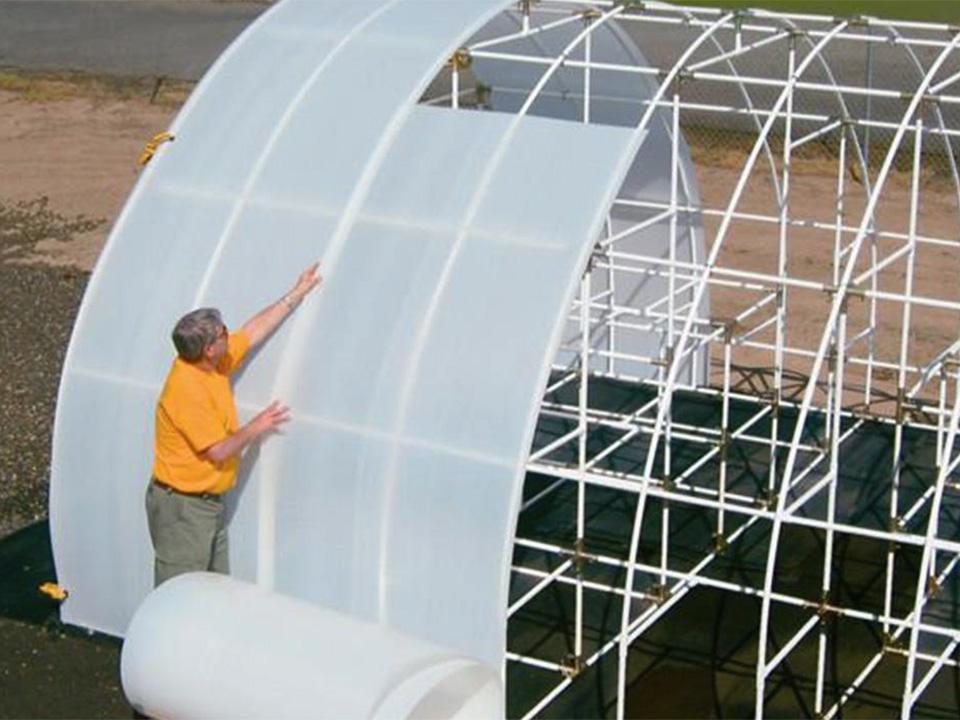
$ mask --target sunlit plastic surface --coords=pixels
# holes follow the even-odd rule
[[[501,1],[284,2],[272,8],[228,50],[197,90],[171,130],[177,137],[153,159],[123,213],[89,286],[66,361],[56,421],[51,494],[51,523],[59,580],[71,592],[62,612],[65,621],[121,635],[150,586],[152,560],[142,503],[151,463],[153,406],[172,356],[168,332],[179,315],[196,306],[217,305],[234,326],[280,294],[308,262],[321,257],[326,282],[250,362],[235,384],[242,419],[277,397],[292,405],[294,419],[284,434],[247,453],[230,505],[232,574],[278,592],[390,627],[497,666],[503,661],[510,556],[517,508],[538,403],[579,279],[617,190],[627,175],[636,139],[630,129],[492,112],[462,112],[419,106],[415,101],[451,53],[507,3]]]
[[[397,631],[282,596],[228,577],[195,572],[170,581],[148,596],[130,623],[121,658],[121,679],[128,701],[144,716],[160,718],[357,718],[445,720],[503,717],[503,693],[498,671]]]

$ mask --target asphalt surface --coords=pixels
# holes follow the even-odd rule
[[[0,0],[0,66],[43,71],[80,71],[106,75],[155,76],[197,81],[228,45],[271,4],[272,0]],[[837,83],[856,87],[865,85],[908,93],[918,86],[921,76],[920,67],[929,67],[938,51],[933,48],[914,48],[915,59],[903,46],[877,43],[868,62],[865,43],[832,43],[823,54]],[[683,26],[625,22],[623,26],[652,63],[668,68],[701,31]],[[786,77],[786,40],[755,51],[737,61],[737,72],[750,78]],[[875,101],[869,110],[858,95],[847,95],[847,110],[855,117],[870,117],[898,123],[906,106],[899,98]],[[733,85],[699,82],[685,92],[689,101],[742,106],[740,91]],[[823,111],[836,116],[843,112],[833,95],[813,94],[806,109],[801,98],[797,110]],[[777,91],[750,84],[750,91],[759,107],[770,104]],[[709,114],[691,119],[697,124],[730,126],[731,118]],[[938,77],[942,78],[960,70],[960,52],[954,52]],[[805,74],[805,79],[830,82],[819,60]],[[960,125],[960,106],[945,106],[948,127]],[[798,64],[817,38],[798,40]],[[718,51],[711,41],[691,61],[692,63]],[[848,32],[887,35],[882,29],[851,28]],[[764,36],[747,33],[743,39],[746,45]],[[754,127],[744,120],[742,130]]]
[[[205,0],[0,0],[0,66],[49,71],[76,70],[100,74],[145,76],[154,75],[187,80],[197,80],[237,35],[270,5],[265,2],[216,2]]]

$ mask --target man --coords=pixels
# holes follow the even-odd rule
[[[280,428],[289,418],[289,409],[275,400],[245,425],[239,425],[229,376],[240,367],[250,349],[264,341],[320,282],[317,263],[304,270],[291,291],[247,321],[238,332],[229,333],[217,309],[205,308],[190,312],[178,321],[171,335],[178,354],[169,372],[156,408],[153,476],[147,490],[146,503],[148,523],[155,554],[155,586],[181,573],[200,571],[229,572],[224,496],[235,484],[241,453],[250,443]]]

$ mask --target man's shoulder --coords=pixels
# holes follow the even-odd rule
[[[194,368],[188,363],[178,358],[173,363],[166,378],[160,398],[161,404],[176,398],[190,398],[205,392],[205,374]]]

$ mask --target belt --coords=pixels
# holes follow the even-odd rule
[[[198,498],[208,500],[212,499],[217,500],[221,500],[221,495],[216,493],[206,492],[190,492],[180,490],[153,477],[152,481],[157,487],[166,492],[188,497]]]

